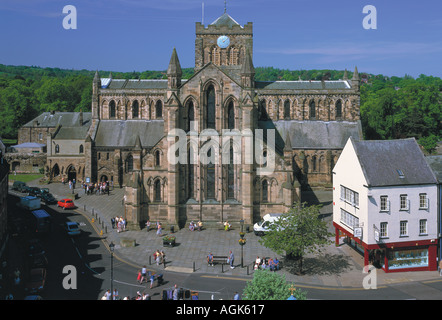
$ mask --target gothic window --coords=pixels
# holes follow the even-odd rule
[[[188,167],[187,165],[188,171],[188,198],[194,198],[194,180],[195,174],[194,176],[194,171],[196,167],[194,164],[193,158],[194,156],[194,151],[192,147],[190,147],[188,153]]]
[[[235,123],[234,108],[233,101],[230,101],[229,105],[228,106],[228,129],[234,129],[235,127]]]
[[[59,153],[60,151],[60,149],[58,144],[56,144],[55,147],[55,153]]]
[[[215,129],[215,91],[212,85],[210,85],[206,93],[207,109],[207,118],[206,127]]]
[[[342,117],[342,104],[341,100],[338,100],[336,103],[336,117],[337,119]]]
[[[215,164],[211,162],[207,165],[207,171],[206,175],[207,179],[206,178],[207,199],[215,199],[215,185],[216,187],[215,178]],[[211,156],[212,148],[210,148],[207,153],[207,157],[211,159]]]
[[[237,48],[233,47],[229,50],[230,65],[238,65],[239,56],[239,52]]]
[[[83,145],[80,145],[79,149],[79,153],[82,154],[83,154],[84,150],[84,149]]]
[[[284,120],[289,120],[290,118],[290,101],[288,100],[287,99],[284,103]]]
[[[191,100],[188,104],[188,121],[187,128],[189,131],[196,128],[194,128],[192,126],[192,122],[195,121],[194,106],[192,101]]]
[[[138,118],[139,116],[139,105],[137,100],[136,99],[133,103],[132,108],[132,118]]]
[[[265,109],[266,103],[266,101],[265,100],[261,100],[258,105],[258,120],[261,121],[267,120],[266,107]]]
[[[232,145],[230,148],[230,155],[229,163],[227,167],[227,198],[231,199],[235,198],[235,192],[234,185],[235,187],[234,180],[234,166],[233,162],[234,158],[234,151]]]
[[[268,184],[267,180],[263,180],[262,183],[262,202],[268,202]]]
[[[311,100],[309,104],[309,118],[311,119],[315,119],[316,117],[316,109],[314,100]]]
[[[220,65],[221,60],[220,53],[220,49],[216,47],[215,46],[212,50],[212,58],[211,60],[214,64],[219,65]]]
[[[156,115],[156,119],[161,119],[162,117],[162,104],[161,100],[158,100],[156,103],[155,109]]]
[[[156,150],[155,153],[155,166],[160,166],[160,150]]]
[[[157,179],[154,184],[154,201],[157,202],[161,202],[161,183],[160,179]]]
[[[133,170],[133,159],[132,155],[129,155],[126,160],[126,172],[132,172]]]
[[[112,100],[109,105],[109,117],[111,118],[115,118],[116,116],[116,111],[115,102],[116,101]]]
[[[318,170],[317,161],[317,156],[315,155],[313,156],[312,157],[312,172],[316,172],[318,171],[317,168]]]

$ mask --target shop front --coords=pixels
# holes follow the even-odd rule
[[[414,241],[391,243],[381,243],[368,245],[340,226],[334,223],[336,235],[335,242],[337,246],[341,243],[340,239],[345,238],[343,242],[348,244],[364,256],[364,265],[372,265],[378,268],[382,268],[386,273],[393,272],[426,271],[437,271],[437,248],[438,246],[437,239],[430,240]]]

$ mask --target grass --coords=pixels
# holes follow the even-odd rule
[[[9,174],[9,181],[21,181],[27,183],[34,180],[39,179],[40,179],[45,175],[41,174],[19,174],[13,175],[15,174]]]

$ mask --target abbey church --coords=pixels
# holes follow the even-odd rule
[[[137,225],[148,219],[178,226],[200,220],[207,224],[227,221],[235,223],[243,219],[247,225],[256,222],[266,213],[287,212],[294,202],[300,200],[302,190],[314,187],[332,187],[332,170],[348,138],[361,139],[359,78],[357,68],[349,79],[345,73],[343,80],[256,81],[253,60],[253,23],[241,25],[225,12],[208,26],[197,22],[195,26],[195,74],[188,79],[183,79],[177,49],[173,49],[167,71],[167,80],[113,79],[111,74],[105,78],[96,73],[93,81],[92,112],[62,113],[44,113],[21,128],[19,132],[19,142],[32,142],[45,144],[47,154],[45,170],[51,181],[74,178],[78,181],[112,181],[114,186],[125,188],[125,212],[128,222]],[[169,162],[171,154],[175,155],[175,147],[178,137],[170,134],[177,128],[187,134],[185,159],[194,161]],[[274,168],[262,175],[266,163],[256,161],[256,149],[265,160],[274,155]],[[257,131],[262,132],[263,149],[253,148],[253,162],[244,161],[249,155],[250,146],[257,143]],[[208,157],[220,159],[226,150],[231,161],[203,162],[200,158],[206,147]],[[211,136],[224,136],[224,132],[241,133],[226,145]]]

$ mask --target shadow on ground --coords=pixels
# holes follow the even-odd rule
[[[339,255],[326,253],[312,257],[307,257],[303,259],[302,266],[302,275],[334,275],[338,276],[349,271],[353,266],[350,258],[344,255]],[[300,271],[299,260],[294,260],[284,259],[284,266],[287,272],[298,275]]]

